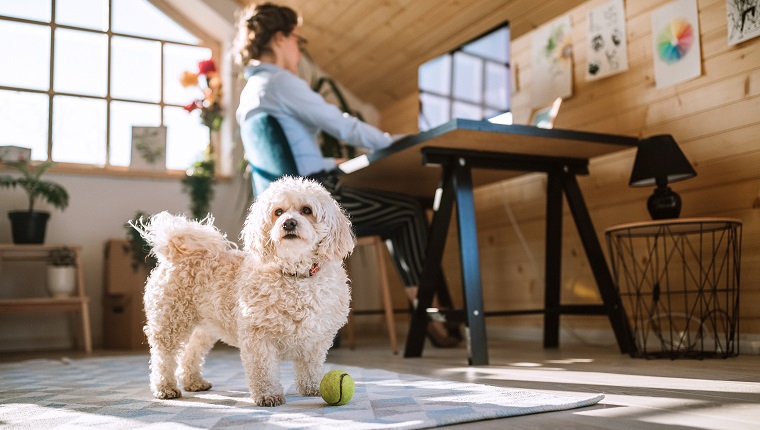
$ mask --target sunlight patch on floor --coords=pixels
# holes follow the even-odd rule
[[[663,377],[614,373],[581,371],[553,368],[538,368],[527,366],[505,367],[494,367],[485,368],[469,368],[463,367],[446,369],[441,371],[450,374],[462,374],[468,377],[482,381],[486,380],[544,382],[566,383],[587,385],[617,387],[629,387],[659,389],[733,393],[760,393],[760,383],[702,379]]]

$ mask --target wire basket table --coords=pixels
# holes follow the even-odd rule
[[[636,349],[630,356],[648,358],[724,358],[739,355],[739,295],[742,223],[739,219],[715,218],[682,218],[625,224],[608,228],[605,233],[610,255],[614,280],[632,327]]]

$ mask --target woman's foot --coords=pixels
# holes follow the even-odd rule
[[[460,324],[452,322],[446,322],[444,316],[439,313],[429,313],[430,320],[428,323],[427,336],[435,348],[455,348],[462,340],[460,328]],[[407,287],[406,290],[413,308],[417,308],[417,298],[416,300],[417,287]]]
[[[443,323],[432,321],[428,323],[427,336],[434,347],[441,348],[453,348],[459,345],[461,338],[457,338],[448,334],[446,327]]]

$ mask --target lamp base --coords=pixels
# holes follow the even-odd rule
[[[678,218],[680,214],[682,204],[680,196],[669,187],[665,186],[655,188],[654,192],[649,198],[647,202],[647,207],[652,219],[656,220],[661,219]]]

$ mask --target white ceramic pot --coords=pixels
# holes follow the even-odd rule
[[[73,266],[47,266],[47,287],[51,296],[56,297],[68,297],[74,295],[76,288],[76,268]]]

